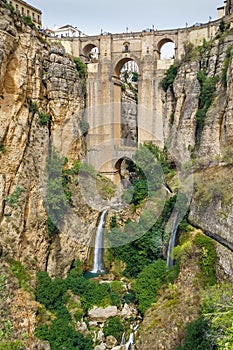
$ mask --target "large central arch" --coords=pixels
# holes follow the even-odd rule
[[[135,121],[131,121],[131,123],[135,124],[135,133],[136,131],[134,142],[132,138],[132,142],[126,142],[126,128],[131,126],[124,123],[126,122],[122,120],[122,109],[126,109],[130,107],[124,101],[124,107],[122,107],[122,88],[127,85],[120,79],[121,75],[121,71],[125,64],[129,62],[135,62],[138,72],[138,77],[140,74],[140,69],[139,65],[137,61],[133,56],[126,53],[127,56],[122,57],[118,58],[113,67],[113,85],[114,93],[113,91],[114,101],[114,137],[117,143],[118,147],[124,146],[128,146],[135,147],[137,142],[137,111],[136,109]],[[130,129],[127,134],[130,135]],[[122,131],[124,127],[125,132]],[[127,47],[128,49],[128,44]]]

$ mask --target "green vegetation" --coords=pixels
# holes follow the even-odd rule
[[[132,82],[138,82],[138,78],[139,76],[138,72],[132,72],[132,80],[131,78]]]
[[[107,283],[99,284],[97,281],[84,278],[80,262],[76,262],[75,266],[71,270],[65,279],[56,278],[52,280],[46,272],[39,272],[37,275],[36,299],[42,304],[53,314],[53,318],[50,322],[50,326],[42,321],[36,331],[36,336],[41,339],[50,341],[51,349],[63,349],[62,344],[67,349],[93,349],[92,342],[89,338],[85,338],[74,330],[70,312],[74,307],[75,311],[74,318],[80,320],[87,312],[91,308],[95,305],[104,307],[113,304],[115,300],[113,296],[117,297],[117,301],[121,301],[126,293],[122,286],[122,283],[117,281],[112,282],[111,286]],[[109,319],[105,326],[104,333],[107,335],[114,335],[118,340],[124,329],[118,317],[114,317]],[[80,304],[77,309],[77,304],[73,304],[69,301],[72,294],[80,296]]]
[[[17,340],[12,342],[5,341],[1,342],[0,343],[0,350],[18,350],[25,349],[22,343],[20,342],[22,341]]]
[[[197,76],[200,86],[199,105],[198,110],[196,114],[196,140],[198,144],[200,141],[201,134],[204,126],[206,114],[214,99],[215,95],[216,88],[216,84],[218,80],[218,76],[212,77],[208,77],[205,72],[206,71],[200,70]]]
[[[0,154],[1,152],[4,153],[6,152],[6,148],[4,144],[2,143],[0,143]]]
[[[15,9],[13,5],[10,3],[6,3],[5,6],[12,12],[10,13],[15,13]]]
[[[121,260],[127,264],[123,274],[127,277],[135,277],[148,265],[155,262],[159,258],[163,257],[163,252],[168,243],[168,239],[165,228],[176,201],[176,195],[166,201],[163,211],[156,223],[152,225],[154,213],[146,210],[141,217],[138,223],[128,223],[123,232],[118,226],[112,229],[109,235],[113,247],[111,251],[113,259]],[[123,246],[118,246],[117,241],[121,242],[124,237],[130,236],[133,231],[134,237],[141,237]],[[143,236],[142,232],[147,232]]]
[[[56,228],[61,224],[65,214],[68,211],[71,194],[68,185],[69,178],[63,172],[63,168],[65,161],[64,159],[59,157],[58,153],[54,150],[51,150],[50,155],[47,160],[46,166],[47,178],[47,188],[46,197],[44,200],[44,204],[47,210],[48,216],[48,221],[47,221],[49,233],[56,232]]]
[[[85,79],[86,75],[86,66],[79,57],[74,57],[74,61],[76,69],[78,74],[81,79]]]
[[[38,119],[38,124],[41,126],[47,126],[50,120],[51,120],[51,116],[49,114],[42,112],[40,112],[38,106],[36,102],[34,102],[30,101],[29,111],[34,114],[37,113],[39,118]]]
[[[62,318],[58,318],[53,320],[50,326],[46,325],[39,326],[34,334],[40,339],[49,341],[52,350],[62,350],[66,349],[73,350],[92,350],[93,346],[91,338],[87,337],[86,338],[80,333],[75,330],[67,321]]]
[[[196,349],[201,350],[214,350],[214,348],[209,337],[209,326],[208,322],[201,317],[196,320],[190,323],[186,326],[185,332],[185,336],[183,345],[175,348],[175,350],[192,350]]]
[[[218,32],[215,38],[217,39],[221,39],[226,32],[230,27],[230,23],[226,24],[223,19],[223,17],[220,22]]]
[[[126,91],[126,85],[123,83],[121,83],[121,91]]]
[[[19,186],[17,186],[13,193],[7,196],[5,200],[6,201],[6,205],[10,206],[11,208],[16,209],[18,208],[18,202],[21,195],[25,190],[23,187]]]
[[[124,327],[122,323],[121,322],[120,318],[116,316],[117,317],[111,317],[105,322],[103,330],[105,337],[109,336],[110,335],[114,336],[119,342],[124,331]]]
[[[146,197],[152,197],[154,194],[161,186],[164,181],[164,174],[173,174],[170,164],[166,161],[166,147],[164,150],[160,150],[157,146],[150,142],[140,145],[138,150],[135,153],[133,157],[133,163],[129,163],[128,169],[135,174],[134,178],[132,182],[132,186],[123,194],[123,199],[127,202],[132,204],[136,207],[140,206],[143,201]]]
[[[201,310],[204,318],[209,324],[210,327],[209,336],[213,343],[216,343],[217,349],[222,350],[229,350],[232,348],[233,340],[233,326],[232,322],[233,316],[233,304],[232,300],[233,290],[233,285],[224,283],[209,287],[209,288],[204,290],[202,300],[202,306]]]
[[[216,261],[217,257],[214,241],[210,238],[209,237],[202,234],[199,234],[195,236],[195,240],[194,241],[196,245],[202,249],[202,255],[200,261],[201,276],[200,276],[204,286],[213,285],[216,283],[215,268]]]
[[[26,268],[22,265],[20,261],[12,259],[9,259],[8,261],[9,265],[9,269],[10,275],[17,278],[18,282],[19,288],[23,288],[25,290],[30,292],[32,289],[30,285],[31,278],[29,273],[27,272]]]
[[[29,111],[33,113],[37,113],[39,109],[38,108],[37,103],[35,102],[30,101]]]
[[[161,86],[164,91],[165,92],[167,92],[169,88],[170,90],[173,94],[173,84],[176,77],[178,71],[178,67],[175,65],[171,65],[169,69],[166,71],[165,76],[162,80],[161,82]]]
[[[119,297],[123,297],[126,291],[124,287],[123,282],[115,280],[116,281],[112,281],[110,287],[112,292],[113,292],[119,296]]]
[[[59,316],[59,314],[67,314],[67,309],[65,305],[69,299],[67,292],[69,290],[74,294],[80,296],[81,305],[84,313],[89,309],[95,305],[104,307],[112,304],[111,297],[111,293],[115,294],[116,288],[119,292],[119,285],[117,289],[115,284],[112,289],[108,283],[97,284],[99,283],[94,280],[90,280],[84,277],[79,263],[77,263],[69,273],[66,279],[63,280],[59,278],[51,279],[46,272],[39,272],[37,276],[37,282],[36,297],[38,301],[42,303],[45,307]],[[123,293],[118,296],[123,297],[125,293],[120,289]]]
[[[160,289],[162,285],[165,280],[166,272],[166,262],[160,259],[159,258],[156,262],[145,267],[139,275],[133,286],[133,290],[135,291],[136,297],[138,301],[138,309],[143,315],[145,312],[151,305],[155,300],[156,296],[156,292]]]
[[[39,114],[39,118],[38,122],[40,126],[47,126],[51,118],[50,115],[49,115],[45,113],[37,113]]]
[[[37,29],[35,25],[32,21],[31,17],[29,16],[22,16],[20,17],[23,22],[24,23],[29,26],[33,29]]]
[[[226,57],[224,61],[224,67],[222,73],[222,83],[225,88],[227,87],[227,74],[229,66],[232,60],[232,55],[233,45],[229,45],[231,46],[228,46],[226,53]]]
[[[231,350],[233,342],[233,327],[232,323],[233,315],[233,305],[232,301],[233,289],[233,285],[224,283],[214,285],[205,289],[202,296],[201,315],[200,317],[187,325],[185,331],[185,336],[183,345],[176,348],[176,350],[191,350],[195,349],[206,350],[206,349],[213,350]]]

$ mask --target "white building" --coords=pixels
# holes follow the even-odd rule
[[[77,27],[72,27],[74,26],[67,24],[69,25],[67,25],[60,27],[55,27],[52,31],[54,32],[54,36],[57,37],[61,38],[70,37],[75,37],[84,36],[84,32],[83,34]]]

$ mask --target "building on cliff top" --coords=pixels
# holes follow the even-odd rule
[[[41,10],[38,9],[33,6],[22,0],[7,0],[8,3],[12,5],[15,9],[16,12],[23,16],[25,16],[30,17],[33,23],[39,28],[41,28],[42,24],[42,14]]]
[[[54,32],[54,36],[57,37],[61,38],[70,37],[77,37],[86,35],[76,27],[74,27],[71,25],[68,24],[61,27],[55,27],[52,31]]]
[[[217,8],[218,14],[218,18],[221,18],[227,15],[230,15],[232,13],[233,7],[233,0],[225,0],[223,6]]]

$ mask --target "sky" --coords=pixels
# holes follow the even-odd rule
[[[140,31],[147,28],[152,28],[153,24],[155,29],[168,29],[185,27],[187,22],[189,27],[197,22],[204,23],[209,21],[209,15],[213,19],[217,19],[217,8],[223,5],[223,0],[196,0],[192,1],[184,0],[117,0],[68,0],[64,1],[58,0],[26,0],[32,5],[42,10],[43,14],[42,20],[44,27],[54,28],[54,26],[60,26],[70,24],[77,27],[83,32],[88,35],[98,35],[103,29],[103,32],[118,33],[126,32],[127,27],[129,32],[134,31]]]

